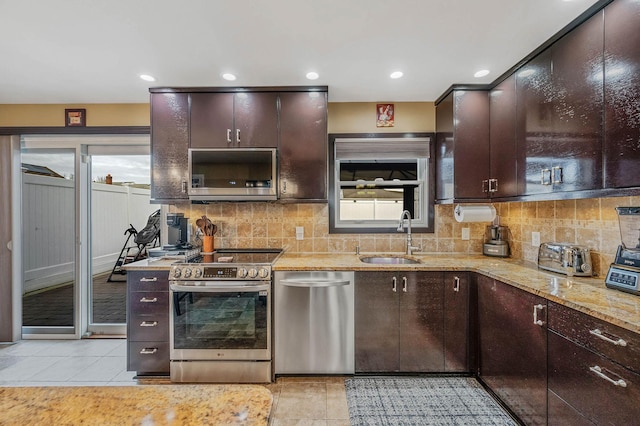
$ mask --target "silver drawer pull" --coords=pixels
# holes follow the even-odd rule
[[[143,348],[140,352],[140,354],[144,355],[148,355],[155,354],[158,350],[158,348]]]
[[[538,312],[539,308],[540,310],[544,309],[544,305],[540,304],[536,305],[534,305],[533,317],[533,321],[536,325],[540,326],[544,325],[544,321],[538,319]]]
[[[622,379],[614,380],[610,378],[602,372],[602,370],[600,367],[596,365],[597,366],[589,367],[590,371],[594,372],[595,374],[601,378],[606,380],[616,386],[622,387],[626,388],[627,386],[626,382]]]
[[[140,300],[141,303],[155,303],[159,300],[158,299],[154,297],[155,298],[149,299],[145,297],[142,297]]]
[[[407,278],[405,277],[402,278],[403,284],[403,290],[401,291],[406,292],[407,292]]]
[[[140,279],[140,282],[155,282],[159,279],[156,277],[148,278],[144,277]]]
[[[603,340],[618,346],[626,347],[627,346],[627,342],[621,338],[617,338],[617,340],[615,340],[611,339],[602,333],[602,331],[598,329],[593,329],[595,330],[589,330],[589,333]]]
[[[142,327],[154,327],[158,325],[158,322],[156,321],[144,321],[139,325]]]
[[[455,292],[459,292],[460,288],[460,278],[456,276],[454,278],[454,284],[453,291]]]
[[[395,292],[397,291],[397,279],[396,277],[392,277],[392,291]]]

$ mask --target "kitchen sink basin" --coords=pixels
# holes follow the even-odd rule
[[[360,262],[361,261],[365,263],[376,264],[417,264],[422,263],[418,260],[406,257],[398,256],[365,256],[360,258]]]

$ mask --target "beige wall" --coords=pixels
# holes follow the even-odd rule
[[[357,103],[330,103],[328,107],[328,133],[393,133],[416,132],[435,132],[435,104],[431,102],[403,102],[394,104],[395,114],[395,127],[376,127],[376,103]]]
[[[150,126],[150,111],[149,104],[72,104],[68,105],[52,104],[0,104],[0,127],[38,127],[49,126],[53,127],[66,125],[64,112],[66,108],[86,108],[86,126]]]

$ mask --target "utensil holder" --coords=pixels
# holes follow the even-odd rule
[[[204,236],[202,237],[203,241],[202,252],[206,253],[210,253],[214,251],[214,236]]]

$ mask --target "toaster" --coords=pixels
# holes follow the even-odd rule
[[[538,255],[538,268],[571,276],[592,276],[592,263],[590,250],[586,247],[568,243],[545,242],[540,245]]]

